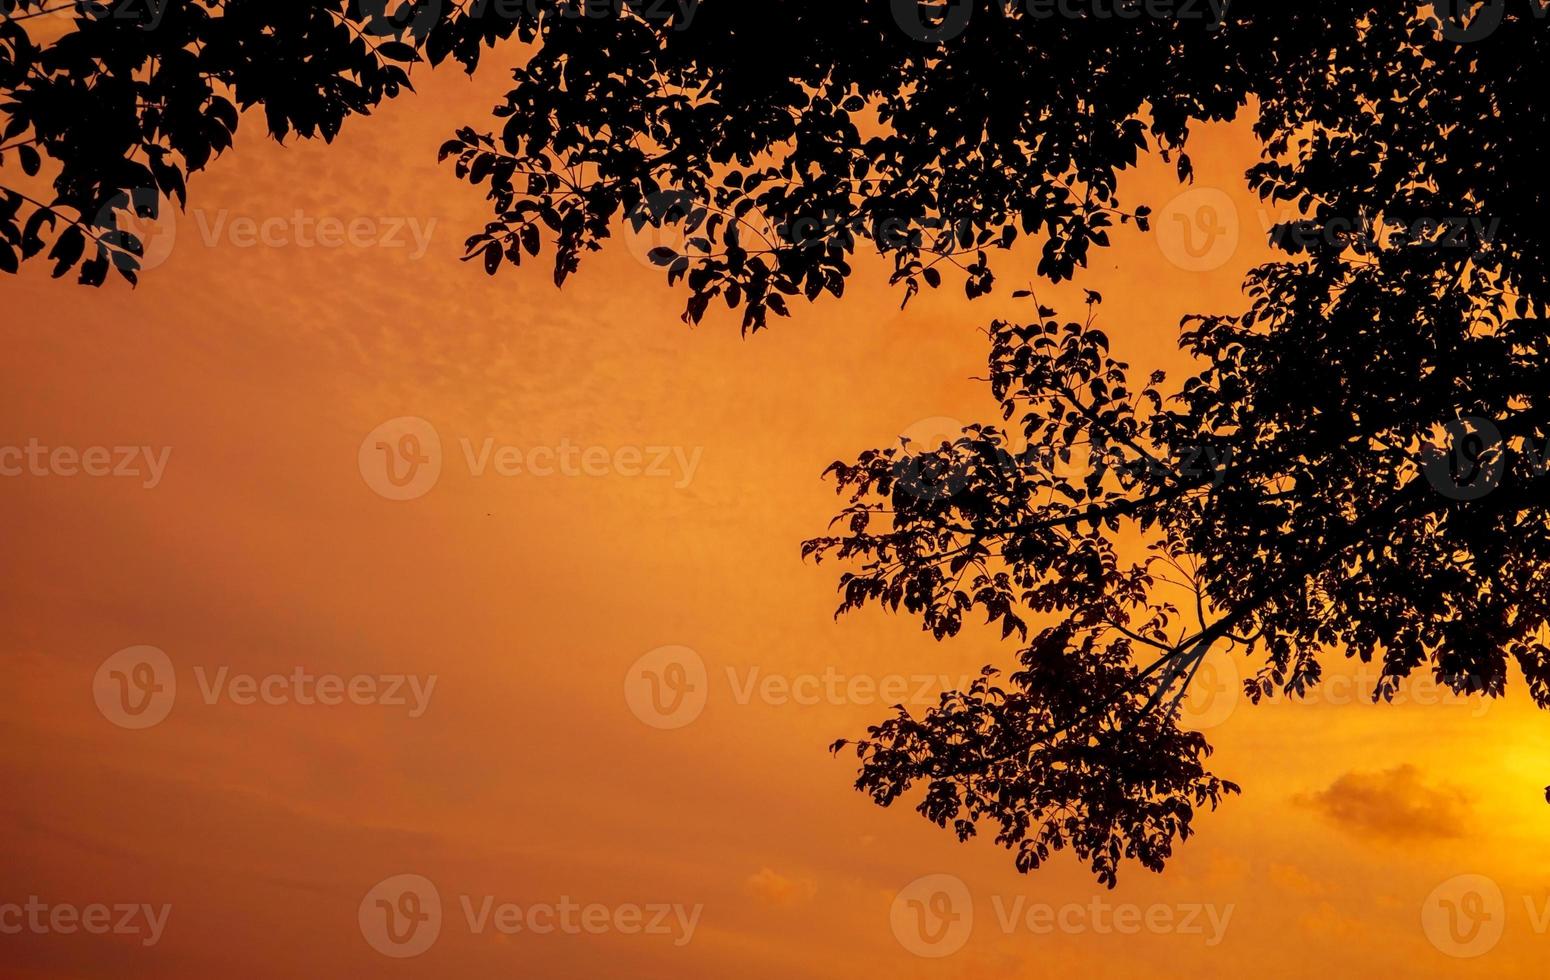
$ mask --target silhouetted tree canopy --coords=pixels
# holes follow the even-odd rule
[[[1550,23],[1537,0],[1457,0],[1432,6],[1350,0],[1233,1],[1219,19],[1203,1],[1174,4],[1172,16],[1057,16],[1047,0],[916,5],[912,0],[591,4],[494,0],[406,4],[148,1],[78,6],[70,31],[46,44],[30,39],[46,0],[0,0],[1,161],[0,268],[46,253],[56,272],[100,284],[112,267],[133,280],[141,245],[119,224],[127,209],[149,217],[232,142],[241,110],[261,106],[271,135],[333,138],[346,118],[410,88],[412,73],[451,58],[471,72],[495,42],[515,37],[513,85],[489,123],[459,127],[439,150],[458,176],[486,189],[493,218],[468,239],[468,255],[489,270],[549,251],[557,284],[624,224],[680,227],[685,244],[652,253],[697,322],[718,297],[756,331],[797,297],[841,296],[857,249],[889,256],[903,299],[953,278],[971,299],[994,288],[990,256],[1032,236],[1040,257],[1017,281],[1072,279],[1117,222],[1148,223],[1147,202],[1120,200],[1117,177],[1143,154],[1160,153],[1189,182],[1191,126],[1250,114],[1263,154],[1245,178],[1261,197],[1300,215],[1270,231],[1284,258],[1252,271],[1245,310],[1186,317],[1180,340],[1198,366],[1181,384],[1131,374],[1097,325],[1098,296],[1069,323],[1029,295],[1026,321],[992,324],[989,380],[1004,416],[942,444],[873,450],[830,468],[847,502],[832,535],[806,543],[805,554],[847,561],[841,608],[902,607],[941,639],[982,615],[1020,643],[1012,673],[993,670],[918,718],[902,710],[859,741],[860,787],[884,805],[915,792],[921,814],[965,838],[988,826],[1025,871],[1069,846],[1109,885],[1127,858],[1158,871],[1199,810],[1238,790],[1206,770],[1207,740],[1178,726],[1178,702],[1209,648],[1230,649],[1250,665],[1249,695],[1306,691],[1331,651],[1381,663],[1380,699],[1422,669],[1460,693],[1503,694],[1512,657],[1538,705],[1550,705],[1546,441],[1550,434],[1546,240],[1547,108],[1538,79],[1550,49]]]

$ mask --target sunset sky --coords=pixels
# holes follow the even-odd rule
[[[5,532],[0,831],[0,972],[15,977],[1058,977],[1541,976],[1550,946],[1550,725],[1516,681],[1504,702],[1459,701],[1412,684],[1401,706],[1368,704],[1373,673],[1330,659],[1335,682],[1306,704],[1236,704],[1233,660],[1212,664],[1218,702],[1195,705],[1217,749],[1211,768],[1245,790],[1197,824],[1163,876],[1127,864],[1109,891],[1068,853],[1027,876],[987,837],[962,844],[900,805],[883,811],[853,789],[854,761],[826,748],[889,714],[879,685],[929,697],[985,664],[1010,665],[1016,648],[977,628],[938,644],[911,619],[870,610],[835,620],[837,565],[802,563],[798,547],[839,509],[825,466],[898,437],[996,417],[984,374],[989,320],[1029,316],[1030,252],[997,256],[998,292],[969,303],[954,277],[901,310],[883,260],[862,255],[842,301],[826,298],[746,339],[720,304],[696,329],[679,321],[685,297],[643,259],[651,243],[621,237],[557,291],[544,262],[489,277],[460,248],[488,217],[481,194],[434,159],[453,126],[486,122],[507,81],[494,58],[472,81],[453,69],[415,75],[420,91],[347,123],[339,139],[278,145],[248,118],[232,151],[191,182],[189,209],[160,231],[140,287],[83,288],[35,263],[0,283],[6,383],[0,390],[0,447],[104,448],[135,475],[69,475],[56,465],[0,477]],[[1125,193],[1158,211],[1155,235],[1124,228],[1073,285],[1038,287],[1041,302],[1078,317],[1083,288],[1102,292],[1101,325],[1137,371],[1188,369],[1175,341],[1182,314],[1241,310],[1240,273],[1264,259],[1265,213],[1240,180],[1255,148],[1243,123],[1198,133],[1193,197],[1157,159],[1130,174]],[[382,881],[421,875],[439,894],[441,930],[419,956],[384,956],[367,926]],[[143,645],[163,652],[177,687],[163,720],[138,728],[113,710],[110,656]],[[9,928],[5,905],[166,907],[159,935]],[[298,675],[375,683],[374,694],[327,705],[211,684]],[[495,908],[600,907],[594,929],[502,932]],[[439,475],[402,493],[372,462],[406,445],[431,454],[439,442]],[[1203,259],[1178,239],[1207,209],[1228,223],[1225,244]],[[910,933],[917,905],[954,900],[946,945]],[[682,667],[697,700],[670,717],[653,713]],[[620,928],[635,905],[659,930]]]

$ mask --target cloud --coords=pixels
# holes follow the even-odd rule
[[[1295,866],[1287,864],[1271,863],[1268,870],[1271,881],[1282,889],[1293,892],[1301,896],[1315,896],[1323,893],[1326,889],[1323,883],[1311,877]]]
[[[1428,784],[1414,765],[1404,764],[1391,769],[1374,773],[1352,772],[1342,775],[1324,790],[1295,797],[1295,802],[1314,810],[1352,833],[1362,836],[1391,840],[1435,839],[1459,837],[1469,816],[1470,802],[1462,791],[1453,786]]]
[[[1370,932],[1370,926],[1358,918],[1345,914],[1328,901],[1321,901],[1312,909],[1300,915],[1298,921],[1303,930],[1312,935],[1330,939],[1359,937]]]
[[[817,888],[815,881],[805,878],[793,879],[780,874],[765,866],[757,873],[748,877],[745,881],[745,889],[751,894],[771,904],[783,906],[789,906],[808,901],[815,895]]]

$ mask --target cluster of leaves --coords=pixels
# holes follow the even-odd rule
[[[163,0],[50,4],[48,0],[0,1],[0,110],[6,119],[0,140],[0,164],[18,163],[27,177],[38,177],[46,163],[51,193],[20,187],[0,187],[0,267],[12,272],[48,247],[56,278],[77,267],[80,282],[100,285],[111,267],[133,282],[144,247],[125,218],[154,219],[169,200],[186,203],[186,179],[232,145],[241,109],[261,105],[272,135],[333,138],[348,115],[365,111],[410,85],[405,63],[419,59],[411,45],[393,39],[395,26],[344,1],[301,4]],[[58,37],[42,39],[63,20],[69,23]]]
[[[1212,639],[1225,636],[1200,620],[1198,631],[1173,637],[1186,620],[1163,591],[1172,569],[1194,580],[1176,540],[1164,535],[1144,562],[1123,565],[1115,535],[1124,523],[1155,532],[1176,511],[1211,494],[1224,475],[1218,466],[1154,455],[1155,435],[1170,425],[1155,373],[1143,387],[1131,388],[1126,365],[1109,356],[1107,338],[1089,322],[1060,324],[1041,306],[1039,323],[994,323],[989,378],[1010,428],[974,425],[949,444],[874,450],[829,469],[851,501],[836,519],[845,533],[808,541],[803,553],[859,565],[842,576],[842,613],[875,602],[916,614],[938,638],[955,635],[973,610],[1027,640],[1027,616],[1049,621],[1017,655],[1022,667],[999,686],[990,667],[968,692],[952,692],[918,720],[902,708],[855,745],[863,766],[858,785],[885,806],[919,782],[926,786],[918,810],[966,839],[982,819],[995,823],[997,842],[1015,850],[1018,869],[1036,868],[1053,851],[1070,845],[1111,886],[1122,858],[1159,871],[1176,838],[1188,837],[1196,807],[1215,805],[1238,787],[1205,771],[1202,761],[1210,750],[1203,736],[1177,727],[1178,701]],[[1138,663],[1140,650],[1161,651],[1148,666]]]
[[[440,0],[315,0],[305,3],[275,3],[268,0],[0,0],[0,166],[17,166],[35,185],[0,186],[0,269],[12,272],[47,249],[57,278],[76,268],[81,283],[100,285],[111,267],[133,282],[144,250],[129,218],[154,219],[170,200],[185,205],[187,179],[232,145],[243,110],[259,108],[270,136],[333,139],[349,116],[363,113],[409,89],[414,64],[452,59],[473,72],[484,49],[513,36],[533,42],[546,16],[566,5],[552,2],[443,4]]]
[[[139,244],[116,220],[121,211],[152,217],[162,195],[183,200],[185,178],[231,144],[240,109],[262,107],[271,135],[332,138],[347,117],[407,89],[413,64],[454,59],[471,72],[485,48],[510,37],[525,42],[498,133],[462,126],[442,150],[463,177],[486,186],[496,219],[468,247],[491,270],[552,245],[558,282],[621,221],[635,224],[685,223],[690,241],[681,253],[658,255],[670,278],[690,287],[687,317],[698,320],[715,296],[743,310],[746,330],[786,311],[784,297],[841,293],[859,240],[891,256],[907,295],[942,282],[941,266],[959,267],[969,297],[989,292],[993,281],[987,251],[1042,235],[1041,275],[1068,278],[1117,221],[1145,220],[1145,209],[1120,205],[1116,174],[1150,146],[1179,152],[1192,120],[1229,118],[1245,99],[1247,77],[1225,35],[1196,20],[1040,20],[999,2],[951,47],[923,44],[901,29],[889,3],[804,0],[780,6],[710,3],[687,12],[679,5],[623,4],[584,16],[564,0],[451,4],[413,0],[393,9],[365,0],[278,5],[257,0],[125,0],[78,4],[68,32],[49,43],[34,42],[27,29],[44,15],[46,0],[5,0],[0,6],[0,106],[10,141],[30,175],[47,165],[55,196],[45,203],[11,189],[12,217],[0,230],[16,251],[7,264],[35,255],[57,222],[92,240],[121,271],[134,271]],[[15,211],[47,211],[28,227],[15,224]],[[663,195],[691,206],[663,207]]]
[[[598,249],[622,220],[639,229],[675,226],[682,246],[660,246],[651,257],[690,289],[684,319],[698,322],[715,298],[743,311],[742,328],[751,331],[788,312],[788,297],[841,296],[856,250],[866,244],[890,259],[906,301],[921,288],[941,286],[943,268],[958,268],[970,299],[990,291],[994,280],[988,253],[1034,235],[1041,243],[1038,272],[1054,280],[1069,278],[1117,222],[1146,222],[1147,210],[1118,200],[1117,175],[1150,147],[1179,153],[1192,120],[1227,118],[1242,104],[1247,87],[1228,40],[1195,21],[1037,20],[1014,4],[989,4],[973,29],[944,46],[922,44],[899,27],[889,3],[800,0],[772,7],[708,2],[685,31],[628,19],[573,19],[557,26],[515,77],[516,84],[496,111],[506,121],[498,133],[467,126],[442,148],[462,177],[487,186],[495,219],[467,245],[492,271],[526,252],[526,229],[538,223],[556,232],[555,278],[563,279],[584,252]]]
[[[1521,4],[1493,37],[1470,48],[1439,40],[1433,24],[1375,18],[1300,61],[1279,50],[1284,84],[1264,91],[1256,126],[1266,153],[1248,180],[1268,202],[1298,201],[1300,223],[1315,230],[1426,217],[1471,219],[1464,228],[1496,227],[1440,247],[1351,242],[1334,233],[1297,237],[1288,257],[1251,273],[1246,313],[1186,317],[1181,342],[1202,366],[1166,397],[1157,377],[1135,394],[1091,323],[1059,326],[1045,308],[1035,324],[994,326],[990,383],[1020,435],[978,425],[939,447],[875,450],[830,468],[850,502],[838,518],[845,532],[809,541],[807,553],[858,565],[841,578],[842,612],[873,602],[914,614],[939,637],[952,634],[971,610],[1021,630],[1025,613],[1050,622],[1018,656],[1026,668],[1061,647],[1058,661],[1079,680],[1022,670],[1002,690],[990,681],[915,720],[904,713],[877,726],[859,744],[862,788],[884,804],[923,783],[922,814],[964,836],[985,819],[1026,868],[1041,844],[1072,843],[1109,884],[1119,853],[1154,868],[1167,849],[1136,846],[1158,832],[1157,806],[1181,815],[1224,790],[1195,766],[1208,747],[1174,731],[1176,705],[1206,647],[1222,643],[1261,665],[1245,682],[1247,696],[1299,695],[1321,680],[1320,656],[1331,651],[1382,664],[1374,699],[1392,698],[1403,678],[1424,669],[1457,694],[1503,695],[1514,658],[1537,704],[1550,708],[1550,606],[1541,587],[1550,558],[1548,374],[1543,168],[1550,153],[1550,121],[1524,81],[1550,50],[1550,31]],[[1456,493],[1453,440],[1472,418],[1489,420],[1501,437],[1477,463],[1503,475],[1487,492]],[[1080,480],[1050,464],[1097,444],[1138,465],[1098,466]],[[1166,629],[1172,586],[1192,596],[1195,623]],[[1122,710],[1154,715],[1121,743],[1103,740]],[[1151,542],[1148,562],[1122,568],[1116,544],[1122,536]],[[1066,751],[1095,762],[1095,781],[1072,794]],[[1072,683],[1085,689],[1085,711],[1048,709]],[[1189,472],[1168,463],[1186,457],[1220,463]],[[1145,644],[1155,657],[1147,666],[1128,659]]]

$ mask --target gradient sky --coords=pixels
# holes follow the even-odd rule
[[[456,124],[485,122],[504,81],[494,59],[473,82],[453,70],[417,75],[420,92],[350,122],[335,143],[274,144],[250,117],[233,151],[200,176],[139,289],[49,281],[42,263],[0,283],[6,361],[0,446],[170,448],[161,480],[32,473],[0,477],[4,522],[3,675],[0,903],[171,905],[160,939],[33,930],[0,935],[7,977],[527,976],[784,977],[1466,976],[1542,976],[1550,914],[1550,725],[1518,687],[1492,705],[1433,698],[1423,684],[1399,707],[1367,704],[1367,681],[1330,688],[1305,705],[1202,704],[1219,772],[1245,792],[1207,815],[1161,877],[1129,865],[1109,892],[1068,854],[1026,877],[988,838],[961,845],[902,806],[882,811],[852,789],[853,765],[825,749],[888,711],[866,695],[803,705],[743,694],[749,678],[958,676],[1011,660],[1013,648],[976,629],[938,645],[911,620],[871,610],[834,621],[836,566],[803,564],[797,550],[838,508],[823,467],[906,433],[994,417],[984,375],[984,324],[1030,310],[1009,294],[1032,278],[1027,253],[998,257],[998,293],[969,304],[952,278],[902,311],[880,260],[861,258],[844,300],[794,305],[795,317],[745,340],[723,307],[692,330],[678,320],[683,301],[623,238],[556,291],[543,264],[490,277],[456,257],[487,215],[480,193],[435,164],[435,148]],[[1264,257],[1261,210],[1239,179],[1254,150],[1243,126],[1206,128],[1192,151],[1200,188],[1168,211],[1180,188],[1157,160],[1129,176],[1128,195],[1160,211],[1156,236],[1124,229],[1073,287],[1040,287],[1040,300],[1076,317],[1083,287],[1103,293],[1101,324],[1137,371],[1185,368],[1175,342],[1182,313],[1241,309],[1240,273]],[[435,675],[424,713],[384,704],[206,703],[198,677],[230,674]],[[462,902],[701,906],[692,936],[474,931],[461,906]],[[674,447],[696,466],[665,475],[472,475],[461,442],[521,447]],[[368,944],[359,909],[378,882],[407,873],[435,882],[444,912],[439,937],[421,956],[390,959]],[[144,644],[166,652],[178,685],[170,713],[152,728],[124,729],[94,702],[94,677],[114,652]],[[422,497],[386,500],[363,475],[361,444],[385,421],[424,418],[442,443],[441,476]],[[679,728],[641,719],[640,659],[663,647],[687,647],[705,668],[703,711]],[[961,884],[973,922],[950,955],[917,956],[900,907]],[[369,219],[354,245],[246,244],[239,220],[292,219]],[[1192,221],[1223,200],[1238,237],[1202,261],[1182,252],[1172,212]],[[1196,905],[1214,909],[1226,929],[1105,931],[1116,906],[1180,923]],[[1048,933],[1001,921],[1012,908],[1081,906]],[[1490,917],[1452,938],[1440,927],[1451,904]],[[408,223],[432,233],[419,256]]]

